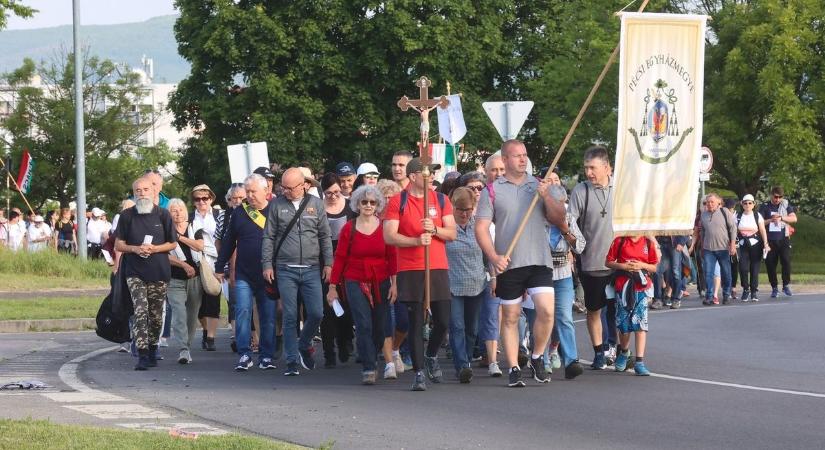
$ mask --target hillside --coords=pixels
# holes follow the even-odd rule
[[[135,67],[140,67],[142,54],[154,59],[155,82],[177,83],[189,73],[189,64],[177,54],[177,44],[174,38],[173,28],[177,15],[154,17],[144,22],[112,25],[90,25],[81,27],[81,39],[84,47],[88,47],[91,54]],[[8,72],[19,67],[26,56],[38,61],[51,59],[63,49],[70,52],[72,45],[72,27],[67,25],[57,27],[27,30],[7,30],[0,32],[0,73]]]

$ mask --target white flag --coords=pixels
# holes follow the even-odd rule
[[[444,141],[454,145],[465,136],[467,131],[463,116],[461,105],[460,95],[450,95],[448,98],[450,103],[446,109],[442,108],[436,108],[438,115],[439,132]]]

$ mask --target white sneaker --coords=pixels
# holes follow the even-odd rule
[[[398,379],[396,367],[394,363],[387,363],[385,366],[383,377],[385,379]]]
[[[560,369],[561,367],[561,363],[560,356],[558,352],[559,351],[554,351],[549,354],[551,355],[550,356],[549,361],[552,369]]]
[[[491,362],[488,367],[488,372],[489,376],[494,377],[500,377],[502,376],[502,372],[499,367],[499,364],[496,362]]]
[[[405,371],[405,367],[404,363],[399,352],[399,354],[397,354],[393,355],[393,363],[395,367],[395,372],[396,374],[400,374],[404,372]]]
[[[178,361],[181,364],[188,364],[192,362],[192,359],[189,350],[185,349],[184,349],[180,351]]]
[[[161,337],[159,340],[158,346],[161,347],[168,347],[168,343],[166,338]]]

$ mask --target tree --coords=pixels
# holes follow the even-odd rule
[[[143,144],[141,138],[153,125],[150,105],[140,105],[139,101],[145,94],[138,74],[119,67],[109,60],[101,60],[95,57],[85,57],[82,69],[84,104],[86,179],[89,204],[115,210],[119,202],[129,193],[131,181],[141,174],[145,168],[154,168],[167,163],[174,158],[165,144],[150,147]],[[72,54],[38,65],[28,58],[19,69],[2,77],[3,81],[15,91],[16,99],[15,109],[2,126],[11,138],[4,143],[12,149],[13,160],[18,160],[24,148],[29,150],[36,162],[32,188],[28,195],[33,207],[39,208],[49,199],[56,200],[65,207],[75,196],[74,65]]]
[[[0,30],[5,29],[6,28],[9,15],[14,15],[23,18],[29,18],[35,13],[39,11],[21,4],[20,0],[0,0]]]

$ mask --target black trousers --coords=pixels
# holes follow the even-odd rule
[[[738,251],[739,263],[739,272],[741,279],[741,285],[744,290],[748,290],[753,293],[758,293],[758,282],[761,265],[763,246],[761,242],[754,245],[748,243],[746,237],[744,245],[739,247]]]
[[[353,329],[353,321],[350,309],[349,303],[344,301],[340,302],[345,312],[343,316],[337,318],[332,307],[326,302],[326,296],[329,289],[329,283],[322,283],[323,303],[323,317],[320,326],[320,330],[324,354],[325,358],[335,358],[335,347],[338,346],[339,352],[346,346],[345,354],[348,354],[352,348],[352,342],[354,334]]]
[[[424,315],[423,304],[410,302],[404,304],[408,311],[410,323],[409,332],[407,339],[410,345],[412,362],[414,371],[424,370],[424,359],[423,328],[425,322]],[[436,356],[449,328],[451,309],[451,302],[448,300],[430,302],[430,309],[432,313],[433,328],[430,334],[426,352],[426,356]]]
[[[778,288],[777,271],[777,264],[781,262],[782,268],[782,281],[783,287],[788,286],[791,282],[791,265],[790,256],[791,246],[790,239],[786,238],[778,241],[770,240],[769,242],[770,250],[767,255],[765,262],[770,284],[774,288]]]

